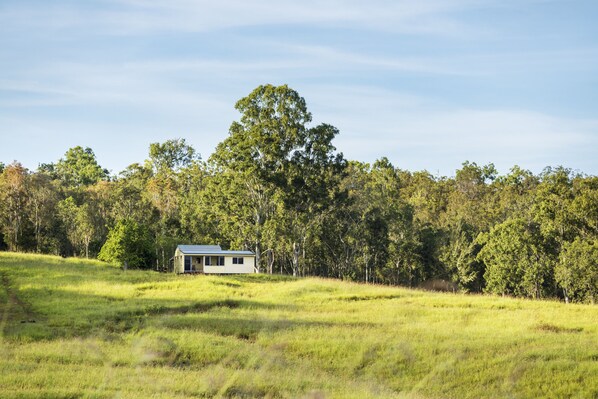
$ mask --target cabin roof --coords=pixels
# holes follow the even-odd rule
[[[219,245],[178,245],[178,248],[181,253],[189,255],[237,255],[252,256],[255,254],[250,251],[222,250]]]

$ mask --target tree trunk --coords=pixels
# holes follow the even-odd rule
[[[261,258],[260,243],[258,240],[255,245],[256,259],[256,263],[254,267],[254,269],[256,273],[260,273],[260,262]]]
[[[293,245],[293,261],[292,259],[293,265],[293,275],[295,278],[298,274],[298,266],[300,249],[296,242],[294,242]]]
[[[35,232],[36,248],[36,252],[39,253],[40,251],[40,232],[39,211],[37,203],[37,201],[34,207],[35,211]]]
[[[268,272],[269,274],[273,274],[274,255],[274,253],[272,249],[270,249],[267,251],[268,255]]]
[[[305,261],[306,257],[306,253],[305,249],[306,245],[305,246],[306,239],[305,235],[302,239],[301,252],[302,266],[303,264],[302,271],[302,276],[305,276],[307,266]],[[309,274],[309,269],[308,272]]]

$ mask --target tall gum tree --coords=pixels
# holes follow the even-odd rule
[[[335,155],[331,141],[339,131],[329,125],[320,125],[311,129],[307,127],[313,118],[307,109],[305,101],[298,93],[286,85],[274,86],[269,84],[260,86],[236,103],[235,107],[241,114],[240,120],[233,122],[229,130],[229,136],[219,144],[210,161],[219,173],[234,173],[245,185],[248,200],[244,206],[252,208],[244,213],[252,214],[253,224],[253,246],[256,253],[256,265],[260,266],[264,231],[276,206],[276,201],[281,201],[295,225],[300,225],[302,214],[313,210],[330,196],[330,183],[335,181],[335,173],[330,166],[337,165],[341,171],[345,164],[341,154]],[[297,274],[299,266],[298,257],[302,251],[298,248],[302,237],[306,237],[305,232],[291,231],[293,243],[293,274]]]
[[[187,144],[185,139],[169,139],[163,143],[151,143],[149,149],[149,158],[146,163],[146,168],[151,169],[153,173],[145,188],[146,193],[150,202],[153,206],[157,219],[153,226],[155,241],[156,268],[166,268],[169,256],[167,254],[174,252],[181,228],[180,223],[180,205],[182,186],[185,174],[183,170],[191,166],[200,160],[200,156],[191,145]]]
[[[29,171],[19,163],[15,162],[5,167],[0,176],[0,220],[3,225],[3,229],[4,236],[10,250],[15,251],[19,250],[19,242],[23,226],[26,220],[26,210],[29,200],[29,194],[27,190],[29,175]]]
[[[84,148],[77,146],[68,150],[65,154],[64,158],[60,159],[53,169],[58,177],[66,186],[75,188],[92,185],[101,180],[107,179],[109,174],[107,170],[102,168],[98,163],[95,155],[92,149],[88,147]]]

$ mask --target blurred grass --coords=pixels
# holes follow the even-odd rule
[[[304,279],[262,275],[224,276],[179,276],[145,271],[121,270],[100,262],[35,255],[0,253],[0,340],[0,396],[26,398],[50,397],[131,398],[242,397],[369,398],[593,398],[598,397],[598,306],[566,305],[558,302],[518,300],[508,298],[433,293],[312,278]]]

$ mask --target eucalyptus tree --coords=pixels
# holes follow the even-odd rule
[[[113,192],[117,184],[114,179],[109,181],[105,180],[99,181],[95,184],[87,187],[84,193],[84,204],[88,207],[87,211],[89,222],[93,224],[94,230],[89,250],[97,254],[105,241],[109,232],[109,228],[114,222],[112,218],[114,208],[120,208],[123,204],[120,202],[113,202]]]
[[[94,221],[90,204],[85,202],[80,205],[77,204],[74,198],[70,196],[57,204],[58,214],[61,220],[71,248],[75,254],[85,254],[86,258],[89,258],[89,247],[97,232],[96,225]]]
[[[152,176],[152,169],[148,166],[134,162],[121,172],[111,188],[109,201],[112,205],[109,210],[109,225],[114,226],[119,220],[131,220],[138,223],[149,223],[153,210],[150,200],[146,194],[146,190],[148,183]]]
[[[151,143],[149,149],[149,158],[146,163],[152,170],[152,176],[148,179],[145,191],[153,210],[157,217],[156,223],[152,223],[155,240],[155,245],[157,266],[166,267],[167,260],[171,258],[169,254],[174,252],[181,230],[180,218],[181,182],[180,175],[183,169],[188,167],[199,161],[200,157],[192,146],[187,144],[185,139],[173,139],[160,143]]]
[[[276,229],[277,225],[282,219],[273,217],[277,210],[281,205],[272,187],[264,184],[255,176],[250,176],[230,170],[221,170],[217,172],[212,171],[206,181],[205,190],[199,195],[196,212],[202,216],[200,229],[211,238],[213,242],[236,248],[254,248],[256,255],[256,270],[260,270],[261,264],[259,260],[264,245],[271,250],[271,243],[266,239],[273,234],[270,230]]]
[[[27,220],[27,215],[26,213],[29,200],[28,186],[29,174],[28,170],[19,163],[15,162],[6,166],[0,175],[0,221],[2,224],[2,231],[9,250],[15,251],[19,250],[20,242],[23,230]]]
[[[573,187],[573,181],[576,176],[570,169],[560,167],[554,168],[546,167],[540,175],[541,182],[535,191],[534,202],[531,210],[534,220],[539,223],[543,234],[554,239],[556,246],[554,251],[558,251],[565,242],[569,242],[573,240],[579,227],[578,222],[571,211],[571,207],[575,197],[575,193]]]
[[[56,175],[63,183],[67,188],[77,188],[94,184],[101,180],[106,180],[109,175],[108,171],[100,166],[92,149],[88,147],[84,148],[80,146],[71,148],[66,152],[64,157],[59,160],[56,165],[51,167]]]
[[[549,251],[552,247],[552,240],[542,235],[541,226],[536,223],[520,218],[513,218],[495,226],[487,233],[483,233],[476,240],[482,247],[477,256],[478,260],[484,262],[486,268],[484,277],[486,281],[486,290],[493,293],[539,298],[548,296],[553,294],[553,254]]]
[[[335,187],[335,179],[344,166],[342,155],[335,153],[331,141],[339,132],[331,125],[322,125],[311,128],[306,127],[313,120],[304,100],[298,93],[287,86],[262,85],[237,102],[235,107],[241,114],[240,120],[233,122],[229,130],[229,136],[219,144],[210,161],[217,172],[234,177],[235,181],[242,182],[247,200],[242,206],[247,208],[237,213],[252,216],[252,245],[256,253],[256,263],[260,266],[264,233],[279,200],[283,202],[285,209],[294,220],[292,226],[305,226],[305,214],[317,214]],[[307,236],[305,230],[291,228],[290,232],[293,243],[293,274],[298,273],[299,247]]]
[[[208,190],[208,185],[211,178],[206,165],[204,162],[194,162],[193,164],[182,169],[179,175],[180,184],[179,201],[179,215],[181,222],[181,236],[189,242],[216,243],[221,241],[219,235],[218,228],[212,223],[210,223],[210,202],[207,198]]]
[[[598,176],[577,176],[572,180],[574,197],[568,208],[570,214],[570,218],[575,221],[574,225],[576,229],[576,235],[584,238],[593,236],[598,237]]]
[[[498,211],[493,183],[497,177],[497,172],[493,164],[480,166],[473,162],[466,161],[462,164],[462,168],[456,171],[455,177],[447,181],[447,190],[445,194],[447,198],[446,209],[441,219],[441,226],[444,233],[444,244],[438,256],[444,265],[444,270],[438,272],[442,277],[451,279],[463,289],[470,290],[482,287],[483,264],[476,260],[477,251],[480,247],[474,242],[479,233],[488,232],[495,223]]]
[[[433,225],[434,226],[439,226],[448,206],[448,200],[449,194],[447,180],[445,177],[435,177],[427,171],[407,172],[409,171],[398,171],[400,186],[401,186],[400,195],[412,208],[414,213],[414,223],[420,227]]]
[[[366,192],[367,176],[370,168],[369,164],[356,161],[348,161],[346,173],[341,182],[340,191],[345,194],[346,198],[333,208],[331,214],[327,216],[322,228],[322,233],[324,237],[325,250],[322,254],[322,258],[325,259],[326,269],[324,275],[344,279],[356,280],[365,278],[365,270],[360,270],[359,266],[364,265],[363,258],[363,251],[365,247],[365,238],[361,231],[362,225],[362,220],[368,200],[363,200]]]
[[[366,164],[365,168],[361,169],[357,178],[363,180],[357,185],[361,189],[350,192],[350,197],[357,212],[359,224],[357,231],[362,261],[364,266],[363,273],[364,281],[369,282],[375,279],[377,273],[379,278],[383,277],[383,268],[389,260],[389,249],[392,233],[392,245],[396,245],[401,238],[405,238],[405,232],[401,225],[403,221],[402,202],[399,193],[399,182],[395,167],[385,158],[378,160],[371,166]],[[396,256],[401,251],[393,251]]]
[[[479,233],[471,226],[462,221],[458,221],[446,232],[447,240],[447,244],[441,252],[440,259],[444,264],[447,272],[452,280],[458,284],[459,288],[465,291],[470,291],[481,292],[484,286],[484,280],[485,264],[476,258],[482,246],[475,240]]]
[[[566,184],[566,180],[561,176],[559,185],[560,189],[553,187],[545,191],[559,192],[565,197],[561,199],[549,194],[547,202],[542,203],[544,212],[549,211],[548,215],[542,213],[541,217],[551,216],[552,221],[548,221],[549,232],[555,234],[561,242],[558,261],[555,267],[555,278],[562,290],[565,300],[583,301],[594,303],[598,297],[598,177],[577,175],[572,177],[570,184]],[[565,222],[569,224],[564,230],[559,224]],[[570,186],[570,191],[564,188]],[[562,175],[563,171],[556,171]]]
[[[39,171],[30,175],[28,183],[28,217],[33,227],[36,252],[50,252],[53,248],[56,253],[57,247],[52,236],[52,228],[55,223],[55,210],[59,197],[58,188],[51,176],[45,173]]]
[[[578,237],[572,242],[565,244],[560,254],[558,263],[555,269],[556,280],[562,289],[566,301],[568,302],[570,298],[575,301],[589,302],[595,303],[598,298],[598,236],[582,238]]]
[[[278,188],[282,188],[282,199],[286,213],[289,218],[289,235],[292,254],[293,275],[304,274],[319,261],[319,257],[312,260],[311,264],[305,264],[308,241],[314,241],[318,230],[318,226],[322,223],[326,214],[344,198],[340,184],[346,169],[346,162],[342,154],[336,153],[336,149],[332,144],[333,139],[338,135],[339,130],[329,124],[322,124],[307,130],[303,145],[295,150],[287,168],[286,179]]]
[[[200,155],[196,151],[191,145],[187,144],[186,140],[181,138],[167,140],[163,143],[151,143],[149,149],[149,161],[155,173],[164,173],[169,174],[173,172],[177,172],[184,168],[189,166],[200,159]]]
[[[462,168],[457,171],[454,179],[452,188],[448,193],[448,201],[446,211],[445,227],[451,228],[455,223],[464,223],[474,228],[477,232],[486,231],[494,224],[495,210],[493,204],[494,196],[490,184],[497,178],[497,172],[493,164],[478,166],[475,162],[471,163],[467,161],[462,164]]]
[[[495,222],[499,223],[511,217],[519,217],[528,218],[532,217],[531,212],[533,208],[535,200],[535,193],[539,183],[540,179],[530,171],[515,165],[510,169],[509,173],[503,176],[498,176],[491,186],[493,196],[497,206],[496,218]]]

